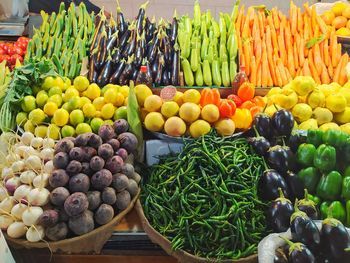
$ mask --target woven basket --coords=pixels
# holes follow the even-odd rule
[[[211,260],[204,258],[195,256],[183,250],[178,250],[174,251],[171,247],[171,243],[168,239],[163,236],[152,227],[147,219],[144,214],[142,206],[139,199],[135,205],[135,208],[138,214],[141,221],[142,226],[144,230],[152,241],[160,246],[170,255],[176,258],[179,262],[194,263],[212,262],[229,263],[258,263],[258,259],[257,254],[252,255],[248,257],[237,260]]]
[[[86,234],[72,238],[54,242],[37,242],[33,243],[26,240],[20,239],[15,239],[8,237],[5,233],[6,240],[10,246],[16,249],[27,248],[25,249],[40,248],[49,248],[53,253],[76,254],[99,254],[101,251],[104,245],[111,236],[114,231],[115,226],[132,210],[140,194],[140,189],[136,196],[132,200],[129,206],[115,217],[114,219],[105,225],[101,226]]]

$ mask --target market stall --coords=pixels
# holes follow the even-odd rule
[[[289,12],[285,13],[276,8],[269,10],[264,6],[243,6],[239,0],[233,4],[231,13],[219,13],[218,18],[209,10],[202,10],[199,2],[195,0],[191,16],[177,13],[168,21],[147,16],[148,1],[141,5],[135,19],[127,19],[118,3],[116,16],[106,17],[103,9],[99,14],[89,13],[83,3],[78,6],[61,4],[59,10],[50,14],[41,11],[42,23],[30,38],[20,37],[13,43],[0,42],[0,148],[1,152],[0,213],[0,228],[17,260],[25,262],[37,257],[47,260],[81,260],[82,255],[93,260],[100,258],[127,260],[125,256],[144,262],[263,262],[350,262],[350,125],[350,83],[349,56],[344,45],[350,36],[350,4],[340,2],[325,5],[289,4]]]

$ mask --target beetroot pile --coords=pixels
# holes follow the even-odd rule
[[[124,120],[118,120],[113,125],[104,125],[100,127],[98,134],[88,133],[80,135],[75,138],[65,138],[56,143],[53,163],[55,169],[49,179],[49,184],[53,188],[50,194],[50,200],[53,210],[46,210],[40,219],[40,224],[46,227],[46,235],[48,239],[55,241],[64,239],[70,236],[86,234],[98,226],[106,224],[111,221],[113,217],[128,207],[133,197],[137,194],[141,177],[135,170],[129,159],[129,154],[134,153],[137,147],[137,138],[133,134],[128,132],[128,123]]]

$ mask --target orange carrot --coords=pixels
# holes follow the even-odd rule
[[[236,31],[239,32],[241,31],[242,21],[244,14],[244,4],[243,4],[240,9],[237,16],[237,20],[235,21],[236,23]]]
[[[330,62],[328,68],[327,66],[328,72],[328,73],[331,79],[335,78],[334,77],[334,69],[331,63]]]
[[[241,54],[242,56],[243,52],[243,48],[241,36],[238,34],[237,35],[237,40],[238,44],[239,54]]]
[[[256,86],[259,87],[261,87],[262,74],[261,69],[262,71],[261,64],[262,63],[260,63],[257,68],[257,82]]]
[[[259,65],[261,61],[262,56],[262,52],[261,47],[262,49],[262,43],[260,37],[258,40],[257,38],[256,45],[256,50],[255,48],[254,52],[256,59],[256,64]]]
[[[293,52],[294,62],[295,70],[298,70],[299,68],[299,57],[298,50],[296,42],[294,42],[293,48]]]
[[[306,40],[310,39],[309,24],[308,25],[309,21],[307,15],[304,15],[304,39]]]
[[[277,82],[276,80],[275,85],[280,86],[278,87],[282,87],[283,85],[282,77],[280,71],[279,72],[279,67],[277,67],[277,60],[278,60],[276,56],[274,56],[274,61],[276,76],[276,78]]]
[[[291,2],[290,7],[290,17],[291,27],[291,31],[292,35],[295,35],[297,32],[297,25],[298,21],[297,17],[298,17],[297,11],[297,7],[295,6],[293,2]]]
[[[312,15],[312,11],[309,6],[309,4],[307,1],[306,4],[305,2],[303,6],[305,10],[307,15],[311,17]]]
[[[321,81],[317,72],[317,70],[314,64],[313,54],[312,50],[309,50],[308,59],[309,57],[309,65],[312,76],[317,84],[321,84]]]
[[[305,50],[305,40],[306,39],[302,38],[300,40],[299,54],[299,58],[300,66],[304,65],[304,63],[306,55],[304,52]]]
[[[292,82],[293,78],[289,71],[287,67],[284,67],[285,74],[289,83],[291,80]]]
[[[342,46],[339,42],[337,45],[337,64],[340,63],[341,58],[342,56]]]
[[[293,49],[291,45],[288,45],[288,49],[287,52],[288,56],[288,60],[287,67],[289,72],[292,77],[296,76],[295,75],[295,67],[294,60]]]
[[[250,72],[250,59],[251,55],[250,46],[249,40],[246,40],[244,44],[243,42],[243,52],[244,50],[243,55],[245,56],[244,60],[245,58],[245,70],[248,76],[249,76]]]
[[[292,44],[292,37],[291,33],[290,24],[287,22],[284,23],[285,31],[284,29],[285,34],[284,37],[286,45],[286,49],[288,49]]]
[[[338,62],[338,54],[337,37],[334,33],[331,37],[332,37],[331,48],[330,46],[332,59],[332,64],[334,68],[337,66]]]
[[[262,87],[267,87],[268,79],[268,61],[267,56],[266,45],[265,41],[262,41],[262,59],[261,66],[262,64],[261,73],[261,83]]]
[[[276,8],[274,8],[270,11],[272,11],[273,20],[275,29],[278,30],[279,30],[280,26],[280,20],[278,16],[278,13]]]
[[[322,84],[329,84],[330,82],[330,78],[326,67],[325,64],[322,64],[322,68],[321,79]]]
[[[301,33],[303,29],[303,19],[302,17],[301,10],[299,7],[297,10],[297,28],[299,33]]]
[[[313,48],[313,52],[314,64],[316,68],[318,76],[320,76],[322,72],[322,67],[323,63],[320,53],[320,48],[318,43],[316,43]]]
[[[251,33],[250,35],[250,20],[249,22],[250,18],[251,12],[255,12],[252,9],[248,8],[246,19],[245,18],[244,24],[242,30],[242,36],[243,38],[247,38],[250,37]]]
[[[270,71],[268,71],[268,82],[267,86],[269,87],[273,87],[273,81]]]
[[[252,56],[251,61],[251,67],[250,82],[255,86],[256,86],[257,78],[257,67],[256,63],[255,56]]]
[[[311,12],[311,24],[312,28],[315,28],[317,24],[317,20],[316,16],[317,18],[316,10],[316,6],[314,5],[312,5]]]
[[[270,26],[267,26],[266,29],[266,45],[267,57],[269,66],[269,70],[271,75],[272,81],[274,83],[276,83],[275,69],[274,71],[275,66],[273,62],[273,49],[271,41],[271,33]]]
[[[312,29],[314,29],[313,32],[314,32],[313,36],[316,37],[320,35],[319,30],[320,32],[319,26],[317,25]]]
[[[326,41],[323,41],[319,43],[319,49],[321,58],[323,63],[324,63],[324,51],[323,53],[324,49],[324,42]]]
[[[339,77],[338,81],[341,86],[343,86],[347,81],[347,79],[346,66],[349,60],[349,55],[346,53],[342,56],[341,61],[339,64],[341,64],[340,70]]]
[[[282,80],[283,86],[287,84],[288,84],[288,79],[284,68],[283,61],[282,63],[281,59],[278,59],[277,67],[278,67]]]
[[[309,66],[308,59],[307,57],[304,62],[304,64],[302,70],[302,75],[305,76],[310,76],[312,77],[311,71]]]
[[[263,19],[263,15],[260,10],[259,12],[258,10],[258,22],[260,35],[261,39],[264,33],[264,26]]]
[[[296,73],[296,76],[301,76],[301,74],[302,68],[299,68]]]
[[[328,66],[330,62],[329,51],[328,40],[327,38],[324,42],[323,51],[323,59],[326,66],[328,67]]]
[[[335,82],[339,83],[339,79],[340,75],[341,67],[342,66],[340,62],[335,69],[333,78],[333,82]]]
[[[323,35],[324,34],[326,35],[328,31],[328,30],[327,26],[323,20],[320,16],[316,16],[317,22],[318,25]]]
[[[271,31],[271,36],[273,48],[277,48],[278,46],[277,36],[276,32],[275,27],[272,20],[272,16],[270,16],[268,17],[268,21]]]

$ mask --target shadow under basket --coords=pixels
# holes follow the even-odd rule
[[[113,233],[116,225],[132,210],[140,194],[140,188],[138,193],[131,201],[128,207],[116,216],[108,223],[95,229],[92,231],[84,235],[62,240],[53,242],[30,242],[26,240],[22,239],[18,239],[10,238],[5,233],[5,238],[10,246],[16,249],[20,249],[24,248],[28,249],[37,248],[49,248],[52,253],[75,254],[99,254],[101,251],[105,243],[106,243]]]
[[[227,259],[225,260],[221,260],[209,259],[195,256],[181,249],[176,251],[172,250],[171,246],[171,242],[154,229],[150,224],[148,220],[145,216],[143,210],[140,200],[138,200],[135,205],[135,208],[141,221],[142,226],[144,230],[151,240],[153,242],[161,246],[164,251],[168,254],[176,258],[179,262],[184,263],[200,263],[205,262],[238,263],[258,263],[258,258],[257,254],[252,255],[248,257],[237,260],[231,260]]]

